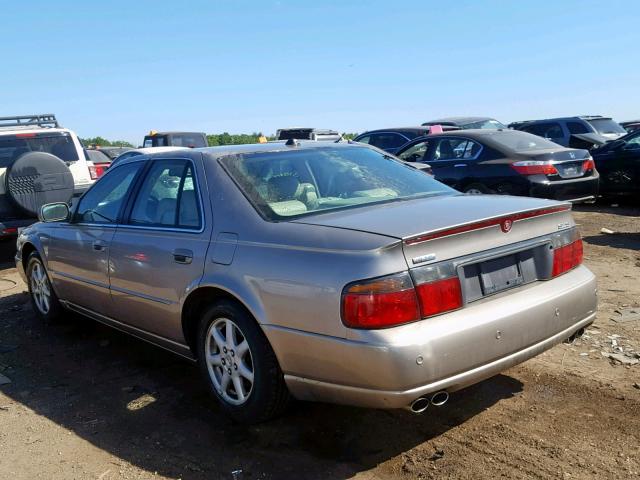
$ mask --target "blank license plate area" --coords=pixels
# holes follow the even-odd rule
[[[519,285],[523,283],[523,277],[519,265],[517,255],[510,255],[496,259],[483,262],[479,265],[480,269],[480,275],[483,292],[485,295],[495,293]]]

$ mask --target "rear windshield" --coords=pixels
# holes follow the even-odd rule
[[[208,146],[203,136],[199,134],[180,133],[178,134],[145,136],[143,147],[177,146],[195,148],[207,147]]]
[[[35,134],[22,134],[16,135],[0,136],[0,168],[7,168],[19,157],[28,152],[42,152],[51,153],[66,162],[73,162],[79,160],[77,150],[70,135],[61,131],[60,133]]]
[[[542,137],[521,131],[508,130],[503,132],[497,132],[490,137],[493,141],[510,150],[517,152],[521,152],[533,150],[554,149],[562,147],[558,144],[550,141]]]
[[[586,121],[591,124],[598,133],[603,134],[627,134],[626,130],[616,122],[610,119],[592,119]]]
[[[310,140],[312,131],[311,129],[290,129],[288,130],[279,130],[277,139],[280,140],[298,139],[303,140]]]
[[[355,208],[376,203],[400,201],[429,196],[449,194],[456,192],[426,174],[372,149],[364,147],[326,147],[288,151],[270,152],[231,156],[221,159],[222,164],[259,212],[266,218],[272,220],[307,215],[345,208]]]
[[[498,121],[493,119],[487,119],[489,120],[484,120],[470,123],[463,125],[463,129],[508,129],[505,125]]]

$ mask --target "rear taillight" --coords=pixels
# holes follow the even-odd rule
[[[105,167],[100,165],[94,165],[89,167],[90,179],[95,180],[99,178],[103,175],[105,171]]]
[[[560,275],[576,267],[582,263],[583,259],[583,243],[578,231],[576,228],[558,235],[554,237],[553,242],[554,249],[553,254],[553,259],[552,278]]]
[[[591,158],[587,158],[589,159],[584,160],[582,166],[583,173],[584,172],[586,172],[595,170],[595,163],[593,159]]]
[[[536,175],[540,174],[545,175],[558,175],[558,172],[555,166],[549,162],[545,161],[521,161],[510,164],[512,168],[517,172],[523,175]]]
[[[460,282],[453,263],[444,263],[442,264],[420,267],[411,270],[419,301],[421,317],[424,318],[456,309],[462,307],[462,295]]]
[[[408,273],[399,274],[361,282],[349,285],[344,290],[342,298],[342,320],[347,327],[368,329],[375,328],[382,328],[411,322],[419,319],[419,308],[415,289]]]
[[[461,287],[458,277],[452,264],[433,266],[427,266],[410,270],[413,280],[408,273],[403,273],[348,285],[343,292],[342,303],[342,321],[347,327],[368,329],[389,327],[411,322],[459,308],[463,306]]]

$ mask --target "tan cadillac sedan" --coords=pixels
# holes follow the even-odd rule
[[[48,320],[70,309],[198,362],[208,387],[227,412],[238,421],[258,423],[281,413],[291,398],[324,401],[376,408],[409,408],[417,412],[446,401],[449,393],[491,376],[577,334],[594,320],[597,302],[595,277],[582,263],[582,242],[567,204],[547,200],[500,196],[465,196],[375,148],[358,143],[289,142],[189,150],[130,158],[110,169],[70,210],[64,203],[43,206],[40,222],[20,232],[16,262],[27,282],[36,314]]]

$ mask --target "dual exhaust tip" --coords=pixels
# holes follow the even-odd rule
[[[435,393],[430,397],[420,397],[413,401],[408,408],[411,412],[418,414],[424,412],[430,405],[439,406],[443,406],[447,402],[449,398],[449,394],[445,391],[440,391]]]

